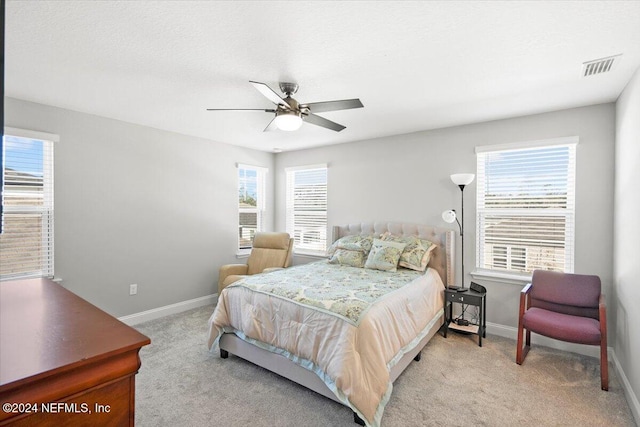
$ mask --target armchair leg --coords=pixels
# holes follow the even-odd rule
[[[600,360],[601,382],[601,389],[608,392],[608,362],[607,347],[606,342],[603,343],[601,343],[600,350]]]
[[[516,359],[516,363],[520,365],[522,364],[530,348],[530,340],[531,332],[528,330],[524,330],[524,329],[520,320],[518,328],[517,346]],[[523,335],[526,335],[526,340],[523,340]]]

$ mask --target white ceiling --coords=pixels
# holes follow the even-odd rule
[[[375,1],[371,2],[181,1],[6,1],[6,96],[18,98],[265,151],[299,149],[614,101],[640,64],[640,1],[430,2]],[[250,79],[266,83],[277,91],[279,81],[294,81],[301,86],[295,98],[302,103],[359,97],[366,108],[319,114],[348,127],[339,133],[305,123],[297,132],[261,132],[272,118],[270,113],[206,112],[205,108],[273,108],[272,104],[248,83]],[[616,54],[624,54],[616,68],[607,74],[581,78],[582,62]]]

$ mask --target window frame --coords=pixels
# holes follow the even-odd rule
[[[40,248],[46,254],[42,259],[38,272],[31,270],[20,273],[11,273],[0,276],[0,281],[22,279],[26,278],[43,277],[53,278],[55,271],[55,244],[54,221],[55,216],[54,193],[54,145],[59,142],[59,136],[54,134],[15,128],[5,127],[3,138],[17,138],[41,141],[43,145],[43,171],[43,184],[42,205],[18,205],[4,204],[2,221],[6,220],[4,215],[19,214],[27,215],[40,214],[45,219],[41,225],[41,241]],[[0,172],[3,176],[3,200],[12,193],[6,189],[7,181],[4,177],[7,157],[6,152],[7,142],[3,140],[2,148],[4,152],[2,156],[3,163],[0,167]],[[7,234],[6,223],[2,230],[3,236]]]
[[[568,168],[565,182],[567,187],[567,207],[555,209],[553,214],[564,216],[565,220],[564,245],[564,272],[573,272],[574,268],[575,258],[576,177],[577,147],[580,140],[577,136],[568,137],[476,147],[478,184],[476,188],[476,251],[475,270],[470,274],[477,279],[494,280],[502,282],[520,284],[530,281],[532,272],[515,271],[510,268],[514,262],[513,253],[507,248],[506,260],[508,269],[492,269],[484,267],[482,263],[483,258],[494,254],[488,252],[483,255],[483,233],[482,226],[484,216],[492,211],[483,206],[485,188],[483,186],[486,174],[482,163],[485,153],[509,152],[567,146],[569,150]],[[540,214],[543,208],[535,208],[525,213],[522,209],[515,209],[508,215],[525,217],[548,215],[548,212]],[[516,249],[524,249],[528,256],[531,252],[523,241],[515,241],[511,248]],[[533,267],[525,258],[525,270]],[[500,208],[503,212],[509,208]]]
[[[323,257],[326,253],[328,231],[327,233],[328,221],[328,164],[315,164],[310,165],[291,167],[285,168],[285,188],[286,200],[285,202],[286,230],[294,240],[294,245],[293,250],[294,254],[299,255]],[[305,172],[311,172],[317,170],[324,170],[325,177],[324,188],[324,211],[315,211],[324,213],[319,216],[324,217],[324,221],[322,225],[316,230],[309,231],[319,233],[319,237],[315,240],[319,244],[301,244],[296,228],[295,219],[296,215],[293,197],[294,191],[291,180],[295,178],[296,173]]]
[[[236,254],[239,256],[247,256],[251,253],[253,236],[250,237],[251,245],[247,246],[242,245],[240,215],[244,213],[256,213],[256,228],[253,233],[265,231],[266,199],[266,175],[269,169],[261,166],[250,165],[237,163],[237,183],[238,197],[240,193],[242,181],[240,174],[241,169],[256,171],[256,208],[241,207],[239,197],[238,198],[238,233],[237,250]]]

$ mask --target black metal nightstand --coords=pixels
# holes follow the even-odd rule
[[[482,337],[486,338],[486,289],[482,286],[472,282],[474,290],[470,289],[465,292],[459,292],[456,290],[445,289],[445,318],[444,337],[446,338],[449,329],[460,332],[479,335],[479,346],[482,346]],[[462,304],[463,314],[465,310],[465,306],[476,306],[479,310],[479,314],[477,323],[470,323],[467,325],[458,324],[453,322],[453,304]]]

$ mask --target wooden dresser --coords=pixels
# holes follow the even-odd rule
[[[141,364],[138,353],[141,347],[150,343],[150,339],[47,278],[0,282],[0,405],[0,425],[25,426],[134,426],[134,414],[135,376]]]

